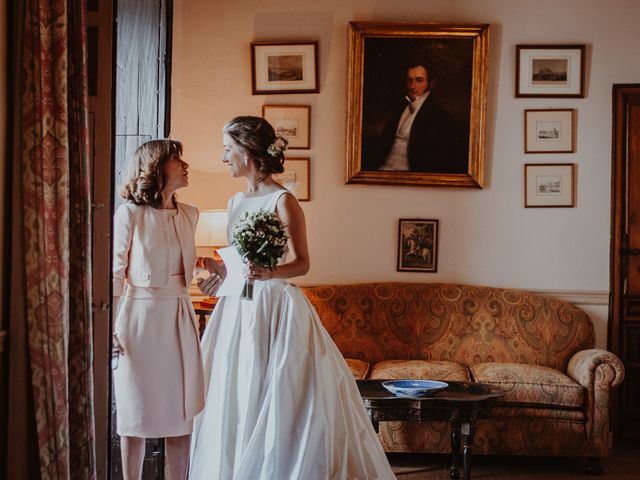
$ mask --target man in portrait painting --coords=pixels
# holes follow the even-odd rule
[[[466,173],[468,166],[468,142],[448,112],[439,106],[437,95],[434,89],[437,82],[434,70],[423,61],[415,61],[408,65],[405,71],[406,95],[402,101],[391,114],[377,140],[371,142],[363,159],[363,169],[402,172],[443,173]]]

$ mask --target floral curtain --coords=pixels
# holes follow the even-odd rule
[[[85,0],[25,0],[21,60],[21,119],[22,135],[21,148],[24,232],[26,311],[32,391],[35,411],[41,479],[76,479],[89,480],[95,478],[95,444],[93,403],[91,281],[91,229],[86,42]]]

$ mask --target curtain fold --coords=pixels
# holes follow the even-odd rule
[[[41,479],[75,479],[90,480],[95,478],[95,426],[93,408],[91,278],[91,224],[85,6],[83,0],[25,0],[22,53],[21,128],[22,195],[26,312],[29,349],[29,359],[38,443]]]

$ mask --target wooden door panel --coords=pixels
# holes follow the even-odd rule
[[[640,134],[636,133],[640,131],[640,97],[632,95],[629,99],[627,114],[627,164],[628,170],[626,182],[628,187],[627,230],[628,239],[627,254],[628,267],[627,286],[625,294],[640,295]]]
[[[612,410],[612,423],[615,427],[616,440],[640,439],[640,433],[640,84],[634,85],[615,85],[613,91],[613,131],[611,269],[611,297],[609,327],[609,348],[620,357],[625,366],[625,378],[615,397],[617,408]]]

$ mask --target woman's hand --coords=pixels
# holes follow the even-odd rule
[[[218,273],[213,273],[206,278],[197,278],[197,284],[202,293],[210,297],[215,296],[222,283],[223,280]]]
[[[243,270],[244,275],[250,280],[269,280],[274,278],[274,270],[256,265],[251,262],[247,262],[244,267]]]
[[[113,351],[117,351],[119,355],[124,355],[125,351],[121,343],[117,334],[113,332],[112,337],[112,349]]]
[[[202,259],[204,268],[212,274],[217,274],[223,281],[226,276],[226,267],[223,262],[218,262],[210,257],[206,257]]]

